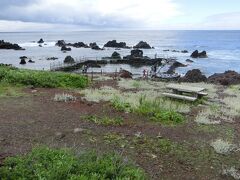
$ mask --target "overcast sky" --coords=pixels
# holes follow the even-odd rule
[[[197,29],[240,30],[240,0],[155,0],[0,0],[0,31],[21,31],[70,30],[138,30],[136,29],[143,30],[180,29],[180,30]]]

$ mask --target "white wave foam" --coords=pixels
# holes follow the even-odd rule
[[[18,44],[22,47],[35,47],[39,46],[39,44],[36,42],[27,42],[25,43]],[[40,44],[44,47],[51,47],[55,46],[56,42],[46,42],[42,44]]]

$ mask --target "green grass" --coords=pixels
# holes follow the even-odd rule
[[[0,167],[0,176],[2,180],[34,179],[61,180],[69,180],[108,179],[117,180],[124,179],[138,179],[136,180],[146,179],[144,172],[140,169],[134,166],[129,162],[125,159],[123,160],[121,156],[117,154],[106,154],[99,156],[94,152],[86,153],[79,156],[75,155],[69,151],[65,150],[57,150],[46,148],[37,148],[27,155],[10,158],[7,158],[2,167]]]
[[[24,88],[20,85],[12,85],[8,83],[4,83],[0,82],[0,97],[15,97],[22,96],[25,94],[22,92],[22,88]]]
[[[54,88],[60,87],[61,88],[83,88],[87,86],[89,82],[88,78],[80,75],[58,72],[38,71],[30,70],[26,70],[13,68],[5,67],[0,67],[0,80],[1,82],[5,82],[11,84],[31,85],[35,87]]]
[[[140,114],[149,116],[151,120],[155,122],[159,122],[168,125],[173,125],[183,123],[185,120],[184,116],[177,112],[173,110],[169,109],[165,109],[162,104],[163,102],[162,101],[157,99],[153,101],[148,101],[144,96],[140,98],[140,105],[134,111]]]
[[[106,116],[102,117],[94,116],[95,115],[92,115],[88,116],[82,117],[86,120],[94,123],[100,125],[109,126],[111,125],[118,126],[123,124],[123,118],[120,117],[112,118]]]

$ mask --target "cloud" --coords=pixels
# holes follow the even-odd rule
[[[17,0],[1,0],[0,5],[0,20],[16,21],[40,23],[69,24],[77,25],[92,28],[101,28],[105,29],[110,28],[127,28],[154,29],[159,27],[161,23],[166,23],[168,19],[172,18],[180,14],[177,4],[172,0],[123,0],[119,1],[111,0],[43,0],[25,0],[21,1]]]

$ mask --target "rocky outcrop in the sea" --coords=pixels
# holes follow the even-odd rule
[[[96,42],[93,43],[89,43],[91,44],[89,45],[91,49],[96,50],[104,50],[102,49],[98,46]]]
[[[217,73],[209,77],[208,80],[209,83],[219,84],[227,86],[230,85],[240,84],[240,74],[234,71],[227,71],[223,73]]]
[[[186,59],[186,62],[191,63],[195,62],[194,61],[190,59]]]
[[[201,82],[205,82],[207,81],[207,77],[204,75],[202,73],[199,69],[195,69],[188,71],[185,76],[180,79],[181,82],[189,82],[194,83]]]
[[[47,60],[57,60],[59,58],[55,57],[48,57]]]
[[[66,42],[63,40],[58,40],[56,44],[56,46],[57,46],[61,47],[66,46]]]
[[[181,53],[188,53],[188,51],[186,50],[182,50]]]
[[[133,48],[138,49],[152,49],[152,47],[146,42],[142,41],[141,40],[138,44],[133,47]]]
[[[120,69],[119,73],[119,77],[128,79],[132,79],[133,74],[130,72],[126,70],[122,69]]]
[[[61,51],[71,51],[71,48],[70,47],[62,46]]]
[[[67,46],[71,46],[77,48],[88,48],[90,47],[86,44],[82,42],[78,42],[76,43],[68,43]]]
[[[36,62],[30,59],[27,61],[30,63],[34,63]]]
[[[0,49],[6,49],[21,50],[26,50],[24,49],[17,44],[13,44],[8,42],[3,41],[5,40],[0,40]]]
[[[64,63],[73,63],[71,64],[75,63],[74,57],[73,59],[71,56],[67,56],[64,61]]]
[[[192,58],[205,58],[209,57],[207,56],[207,52],[205,51],[200,52],[197,50],[195,50],[191,55]]]
[[[174,74],[176,69],[177,68],[181,67],[185,67],[188,66],[180,62],[176,61],[175,60],[169,68],[167,72],[167,74]]]
[[[121,59],[121,55],[117,52],[116,51],[114,52],[113,53],[111,57],[113,59]]]
[[[44,42],[45,41],[41,38],[37,43],[39,44],[43,44]]]
[[[117,48],[129,48],[126,44],[125,42],[119,42],[119,43],[115,40],[111,40],[113,41],[108,41],[104,46],[104,47]]]
[[[22,56],[21,58],[20,56],[20,60],[21,60],[19,64],[24,65],[27,63],[27,61],[26,63],[27,57],[26,56]]]

